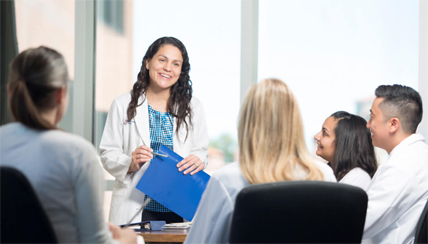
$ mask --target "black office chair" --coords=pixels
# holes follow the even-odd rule
[[[416,228],[415,239],[415,244],[417,244],[428,243],[428,200],[419,220]]]
[[[287,181],[273,183],[253,185],[245,188],[238,194],[233,215],[230,238],[230,243],[361,243],[363,231],[365,221],[368,199],[365,191],[360,188],[338,183],[313,181]]]
[[[40,202],[27,178],[19,171],[10,167],[0,167],[1,179],[1,187],[0,216],[1,222],[0,243],[58,243],[50,222]]]

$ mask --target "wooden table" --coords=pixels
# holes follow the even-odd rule
[[[144,239],[145,242],[166,243],[182,243],[184,242],[188,232],[186,231],[145,231],[143,232],[139,232],[136,234],[142,235]]]

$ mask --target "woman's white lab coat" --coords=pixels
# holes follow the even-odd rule
[[[127,174],[127,172],[132,161],[131,156],[133,151],[138,147],[142,145],[150,146],[149,118],[147,101],[143,95],[139,99],[138,104],[144,103],[136,108],[136,117],[132,121],[127,121],[127,109],[132,95],[128,93],[116,98],[115,98],[109,111],[102,138],[100,144],[100,149],[101,161],[104,167],[111,175],[115,177],[115,182],[113,190],[109,219],[112,223],[118,225],[127,223],[131,218],[140,208],[144,200],[144,194],[135,187],[150,164],[149,162],[144,164],[139,171]],[[173,148],[175,152],[184,158],[193,154],[199,157],[204,164],[207,165],[208,136],[204,110],[201,103],[196,98],[192,98],[191,103],[193,117],[192,118],[193,127],[189,127],[189,133],[186,138],[187,131],[185,126],[181,126],[177,136],[176,129],[176,120],[174,117],[173,132],[174,130],[173,143]],[[141,221],[141,216],[136,216],[131,222],[137,222]]]

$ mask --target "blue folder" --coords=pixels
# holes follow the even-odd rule
[[[158,156],[154,157],[150,165],[140,180],[136,187],[136,188],[187,220],[192,221],[201,198],[210,177],[209,175],[202,171],[199,172],[191,176],[190,173],[184,176],[183,171],[179,172],[176,166],[183,158],[166,147],[162,145],[161,146],[158,153],[169,156],[165,158]]]

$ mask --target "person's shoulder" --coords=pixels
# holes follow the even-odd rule
[[[114,103],[121,104],[125,104],[127,106],[129,103],[131,99],[131,92],[128,92],[119,96],[114,99]]]
[[[232,162],[234,163],[230,163],[217,170],[217,171],[211,176],[219,179],[222,178],[232,176],[232,177],[235,176],[242,175],[241,171],[239,167],[239,163],[237,162]]]
[[[396,168],[402,171],[416,173],[423,169],[421,168],[428,169],[428,164],[425,163],[428,161],[428,146],[425,141],[422,135],[418,134],[414,134],[404,140],[398,145],[394,148],[390,154],[389,158],[386,163],[381,166],[386,166],[383,168]]]
[[[3,134],[9,133],[15,130],[19,127],[19,123],[13,122],[11,123],[10,123],[0,126],[0,133]]]
[[[118,114],[123,114],[127,109],[131,100],[131,92],[128,92],[126,93],[114,98],[111,104],[109,112],[110,113],[115,112],[113,111],[120,113]]]
[[[331,167],[329,166],[325,163],[321,162],[317,160],[314,161],[316,165],[320,170],[325,171],[330,171],[330,170],[332,171]]]
[[[192,96],[191,103],[200,103],[200,99],[196,98],[198,97]]]
[[[211,177],[209,184],[211,190],[216,190],[218,197],[225,196],[231,201],[232,206],[236,197],[242,189],[248,186],[249,184],[244,177],[239,167],[239,162],[233,162],[235,163],[230,163],[215,172]]]
[[[413,134],[403,140],[392,150],[390,154],[390,158],[402,157],[403,155],[407,157],[414,154],[415,153],[420,153],[428,150],[428,146],[425,142],[425,138],[420,134]]]
[[[59,152],[64,152],[73,153],[77,155],[80,154],[96,154],[94,146],[88,141],[82,137],[77,135],[60,130],[50,130],[41,134],[41,143],[44,143],[48,147]]]
[[[365,190],[367,190],[370,184],[371,180],[371,178],[369,174],[361,168],[357,167],[355,167],[346,174],[339,182],[344,183],[352,185],[357,186]]]
[[[325,163],[315,160],[315,164],[321,171],[324,175],[324,181],[332,181],[336,182],[337,181],[335,176],[334,175],[333,171],[330,166],[329,166]]]
[[[62,130],[49,130],[44,133],[44,138],[47,141],[54,143],[60,144],[64,144],[69,145],[67,144],[74,145],[84,147],[93,147],[92,144],[82,137]]]
[[[3,150],[7,144],[8,146],[8,142],[10,143],[11,140],[14,140],[22,134],[25,130],[29,130],[27,128],[18,122],[13,122],[0,126],[0,147],[1,145]]]
[[[413,142],[411,145],[412,150],[421,154],[425,154],[425,157],[427,157],[428,153],[428,145],[426,142],[425,138],[420,134],[415,134],[411,136],[413,137],[412,138]]]
[[[226,165],[220,169],[215,172],[211,177],[224,186],[230,192],[241,189],[246,186],[248,185],[248,183],[244,177],[241,170],[239,166],[239,162],[234,162]]]
[[[202,107],[202,102],[197,98],[193,96],[192,97],[191,102],[190,102],[192,107],[195,109],[196,108],[198,108]]]
[[[370,179],[370,176],[366,171],[359,167],[357,167],[353,168],[353,169],[349,171],[347,175],[353,175],[361,177],[368,178]]]

